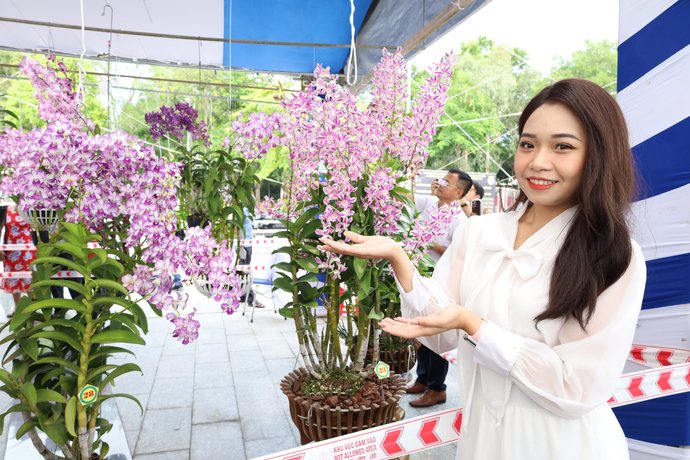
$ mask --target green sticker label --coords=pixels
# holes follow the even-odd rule
[[[384,362],[380,361],[375,367],[375,371],[380,380],[381,379],[388,378],[390,375],[390,366]]]
[[[96,401],[99,392],[98,388],[92,385],[87,385],[80,391],[79,395],[79,399],[83,405],[88,405]]]

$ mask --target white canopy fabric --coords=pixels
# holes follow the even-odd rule
[[[351,48],[351,0],[196,0],[192,2],[183,0],[0,0],[0,49],[42,52],[51,51],[60,55],[80,56],[84,50],[82,44],[82,3],[85,45],[85,56],[107,58],[109,51],[109,39],[112,34],[110,53],[117,60],[144,63],[253,70],[278,73],[311,74],[317,63],[330,67],[332,73],[343,73]],[[364,76],[380,61],[382,47],[397,48],[415,36],[415,42],[425,39],[405,55],[409,58],[451,30],[491,0],[459,0],[452,4],[450,0],[352,0],[355,10],[353,18],[357,48],[358,76]],[[453,12],[439,22],[439,15],[445,11]]]

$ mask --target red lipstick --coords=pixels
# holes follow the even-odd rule
[[[546,190],[554,186],[557,182],[558,181],[553,181],[553,183],[549,184],[536,184],[532,182],[532,180],[549,181],[548,179],[539,178],[531,177],[533,178],[528,178],[528,183],[530,187],[531,188],[535,190]]]

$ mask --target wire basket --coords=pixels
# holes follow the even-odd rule
[[[51,226],[55,225],[58,220],[58,210],[50,210],[36,209],[27,211],[18,208],[18,212],[21,218],[29,225],[40,230],[49,230]]]
[[[212,290],[213,288],[211,283],[205,275],[201,275],[194,278],[193,283],[197,290],[203,295],[208,298],[212,298]],[[249,292],[253,283],[253,272],[249,271],[238,271],[236,273],[241,278],[240,285],[243,295],[246,296]],[[225,287],[228,289],[231,287],[227,286]]]

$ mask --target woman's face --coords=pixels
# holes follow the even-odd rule
[[[529,118],[524,127],[516,154],[514,167],[519,185],[534,205],[554,207],[565,210],[577,203],[577,191],[582,179],[587,149],[587,143],[584,130],[579,120],[566,106],[559,104],[542,104]]]

